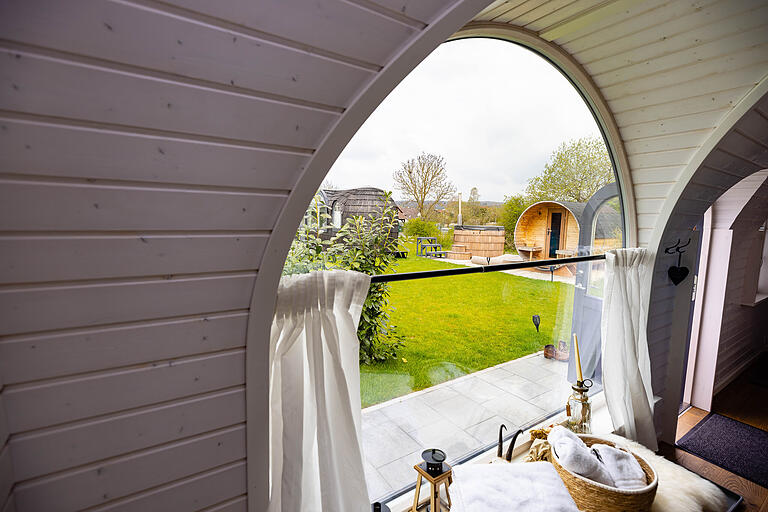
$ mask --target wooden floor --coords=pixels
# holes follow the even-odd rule
[[[768,488],[762,487],[675,447],[663,444],[660,448],[661,454],[700,475],[743,496],[746,504],[739,510],[746,512],[768,512]],[[716,396],[713,402],[713,412],[720,414],[768,431],[768,389],[750,384],[744,373]],[[677,439],[679,439],[708,414],[707,412],[696,408],[690,408],[679,417]]]

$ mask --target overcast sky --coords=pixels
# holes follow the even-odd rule
[[[504,196],[524,191],[528,178],[540,173],[551,154],[561,142],[585,136],[599,136],[599,130],[588,108],[571,84],[549,63],[534,53],[511,43],[489,39],[467,39],[443,44],[424,60],[384,101],[356,134],[330,170],[327,180],[339,188],[372,186],[395,191],[392,175],[402,162],[424,151],[444,156],[449,178],[466,199],[472,186],[478,187],[481,200],[503,201]]]

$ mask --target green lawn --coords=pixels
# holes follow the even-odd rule
[[[400,350],[399,359],[371,365],[361,365],[361,405],[365,407],[541,350],[545,344],[569,339],[573,299],[573,285],[524,278],[496,272],[483,275],[457,276],[391,283],[392,321],[405,338],[405,346]],[[409,258],[398,261],[396,273],[457,267],[447,263],[415,256],[414,248],[409,246]],[[531,318],[535,313],[541,316],[540,334],[536,332]]]

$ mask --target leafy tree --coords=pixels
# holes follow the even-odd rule
[[[541,174],[529,180],[526,192],[528,196],[537,201],[542,200],[556,200],[580,202],[585,202],[598,190],[606,184],[614,181],[614,177],[611,162],[604,143],[601,139],[594,137],[589,137],[563,143],[553,153]]]
[[[439,232],[439,231],[435,223],[418,218],[414,218],[405,222],[404,229],[404,234],[408,237],[437,237]]]
[[[517,194],[506,197],[501,208],[500,220],[505,229],[505,244],[506,248],[510,249],[514,248],[514,229],[519,218],[526,208],[536,201],[522,194]]]
[[[402,163],[400,168],[394,172],[393,177],[397,188],[406,198],[414,201],[421,217],[426,220],[434,211],[435,205],[439,202],[450,198],[455,191],[455,187],[448,179],[445,167],[445,160],[442,156],[426,153],[422,153],[416,157]]]

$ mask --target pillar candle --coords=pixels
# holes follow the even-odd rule
[[[576,362],[577,377],[577,381],[583,382],[584,381],[582,373],[578,343],[577,336],[574,332],[573,337]]]

